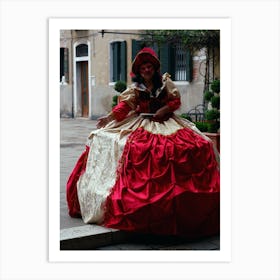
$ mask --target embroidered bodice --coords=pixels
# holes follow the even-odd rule
[[[119,104],[113,109],[113,113],[117,120],[123,119],[127,114],[128,112],[132,110],[138,113],[155,113],[157,110],[166,105],[171,109],[169,110],[174,111],[179,108],[180,104],[180,93],[171,79],[169,74],[165,73],[162,77],[162,86],[154,92],[149,91],[144,84],[140,84],[136,83],[133,84],[123,92],[120,94],[118,102]]]

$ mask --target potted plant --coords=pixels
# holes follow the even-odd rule
[[[122,91],[126,90],[127,86],[126,82],[122,81],[120,81],[120,80],[116,82],[114,86],[115,91],[117,91],[119,93],[124,92]],[[117,94],[112,97],[112,108],[116,106],[118,104],[118,100],[119,94]]]
[[[194,122],[196,126],[200,131],[204,133],[208,131],[208,124],[205,122],[202,121],[198,122]]]
[[[220,81],[219,79],[215,79],[210,85],[211,92],[210,90],[205,92],[204,97],[205,99],[208,103],[207,109],[205,113],[205,117],[207,124],[208,128],[206,133],[205,131],[205,135],[209,137],[214,143],[219,151],[220,151]]]

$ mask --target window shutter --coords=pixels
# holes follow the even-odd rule
[[[64,76],[64,48],[60,48],[60,82],[62,79],[63,74]]]
[[[65,79],[68,83],[69,81],[69,53],[68,48],[64,48],[64,73]]]
[[[112,43],[112,47],[113,61],[113,71],[112,75],[113,73],[112,80],[113,82],[117,81],[118,73],[118,47],[117,43]]]
[[[133,61],[136,55],[141,49],[141,44],[142,42],[138,40],[134,39],[132,39],[132,61]]]
[[[175,66],[176,50],[176,46],[170,45],[169,46],[169,63],[168,72],[171,76],[172,79],[175,80]]]
[[[125,81],[126,83],[127,79],[127,52],[126,41],[124,41],[120,43],[120,80]]]
[[[161,64],[161,71],[162,73],[169,72],[169,47],[167,43],[162,43],[164,44],[161,44],[159,49],[160,51],[160,52],[159,56]]]

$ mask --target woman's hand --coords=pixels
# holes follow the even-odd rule
[[[167,105],[157,110],[153,118],[156,121],[161,121],[165,120],[169,118],[170,113],[172,113],[169,107]]]
[[[107,125],[108,123],[114,119],[112,115],[107,115],[109,116],[105,116],[98,118],[97,124],[96,125],[98,129],[103,127]]]

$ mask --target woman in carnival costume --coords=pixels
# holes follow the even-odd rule
[[[199,237],[217,234],[220,228],[220,189],[219,156],[212,142],[197,129],[194,124],[177,116],[173,112],[181,106],[180,93],[172,81],[168,73],[160,75],[160,62],[152,48],[143,48],[136,56],[132,64],[132,72],[135,77],[133,84],[120,94],[118,103],[107,116],[101,117],[97,123],[97,129],[90,133],[85,150],[78,160],[68,180],[66,190],[69,215],[73,217],[81,217],[85,223],[95,223],[106,227],[135,232],[165,235],[173,235],[189,237]]]

